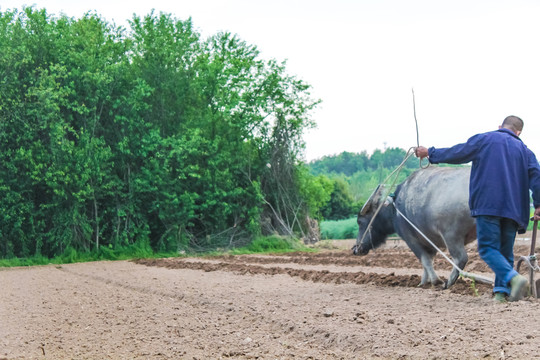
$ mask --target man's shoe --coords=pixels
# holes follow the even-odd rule
[[[508,302],[506,296],[506,294],[501,292],[496,292],[494,296],[494,302],[499,303],[506,303]]]
[[[514,302],[512,301],[517,301],[521,300],[524,296],[527,289],[528,282],[526,278],[524,276],[520,275],[516,275],[511,279],[510,284],[511,292],[509,297],[508,300]]]

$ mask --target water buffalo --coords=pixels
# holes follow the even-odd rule
[[[470,167],[457,168],[432,166],[426,169],[417,170],[398,186],[392,196],[394,205],[387,195],[383,186],[379,186],[370,197],[358,215],[359,234],[352,252],[357,255],[366,255],[369,251],[382,245],[390,234],[397,233],[406,243],[420,261],[424,270],[420,285],[430,283],[434,285],[442,284],[442,280],[438,277],[433,268],[433,260],[436,250],[396,212],[394,206],[429,238],[434,243],[441,249],[447,248],[455,264],[463,270],[468,260],[465,245],[476,239],[475,219],[471,217],[468,204]],[[459,275],[459,271],[454,268],[444,287],[453,286]],[[384,202],[373,222],[370,229],[364,236],[369,224],[382,201]]]

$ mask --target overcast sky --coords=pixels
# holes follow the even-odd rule
[[[521,138],[540,158],[540,7],[540,1],[534,0],[318,0],[195,0],[109,1],[38,0],[32,1],[0,0],[1,11],[34,4],[50,13],[79,17],[87,11],[94,10],[108,20],[122,26],[134,14],[144,16],[152,10],[166,12],[181,20],[191,17],[195,26],[205,37],[220,31],[228,31],[257,46],[265,59],[287,60],[289,74],[297,76],[313,86],[312,94],[323,101],[313,115],[318,127],[305,135],[307,161],[344,151],[357,152],[394,147],[408,148],[417,145],[411,88],[415,91],[420,140],[421,145],[443,147],[463,142],[476,133],[495,130],[507,115],[518,115],[526,122]]]

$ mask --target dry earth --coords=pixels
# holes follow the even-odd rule
[[[331,359],[540,359],[540,330],[537,319],[540,308],[540,300],[529,298],[515,303],[493,304],[490,286],[462,280],[451,289],[417,288],[421,267],[410,251],[399,241],[391,241],[384,247],[364,257],[350,255],[350,242],[340,241],[316,253],[297,253],[280,255],[234,256],[84,263],[58,266],[0,269],[0,359]],[[467,270],[491,276],[473,247],[469,248],[470,259]],[[438,257],[435,268],[443,278],[449,275],[450,266]],[[516,255],[528,254],[528,245],[522,241],[516,248]]]

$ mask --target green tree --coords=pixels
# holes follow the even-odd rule
[[[260,59],[257,48],[228,33],[219,33],[202,41],[190,19],[182,21],[165,14],[133,17],[128,31],[110,24],[96,14],[88,13],[79,19],[51,16],[44,10],[28,9],[0,12],[0,192],[3,200],[0,206],[0,256],[57,255],[67,251],[100,251],[102,246],[119,248],[137,243],[149,244],[155,251],[240,245],[267,231],[266,220],[284,225],[273,229],[286,234],[304,234],[310,216],[317,217],[328,194],[328,183],[307,173],[301,162],[303,131],[313,125],[309,113],[319,102],[310,98],[308,85],[287,74],[285,64]]]
[[[350,193],[348,184],[344,179],[333,177],[333,188],[329,200],[322,209],[322,214],[325,220],[341,220],[353,217],[358,211],[358,203],[354,201]]]
[[[341,184],[334,190],[330,203],[326,204],[323,214],[326,219],[341,218],[346,211],[347,203],[350,208],[350,212],[353,216],[360,208],[362,203],[366,201],[375,187],[387,178],[403,161],[408,154],[405,150],[398,148],[389,148],[384,151],[377,149],[369,156],[364,152],[354,154],[346,152],[332,156],[327,156],[311,162],[309,166],[312,173],[327,175]],[[413,156],[405,162],[398,175],[397,183],[402,181],[415,170],[419,167],[418,159]],[[335,200],[343,210],[332,209],[338,205],[332,204]]]
[[[316,174],[343,174],[350,176],[359,171],[363,171],[367,169],[369,161],[369,157],[365,151],[358,153],[343,152],[337,155],[331,156],[325,156],[318,160],[313,161],[309,164],[312,172]]]

